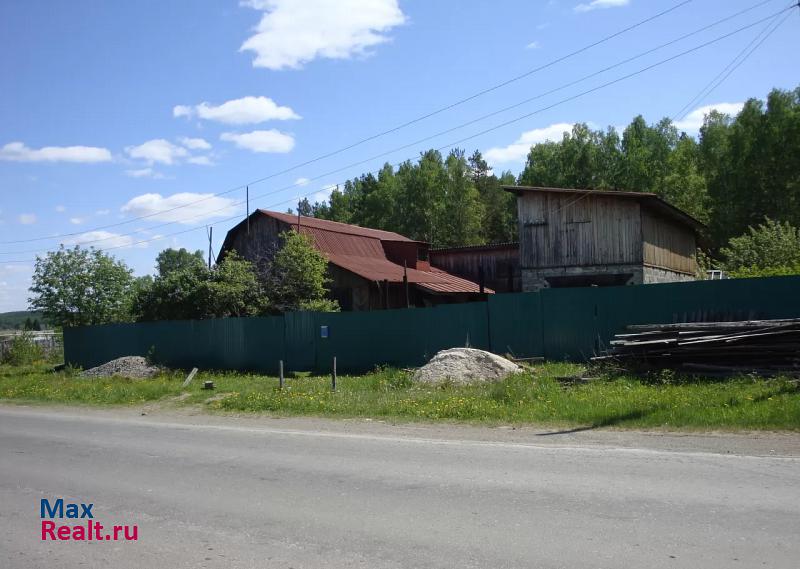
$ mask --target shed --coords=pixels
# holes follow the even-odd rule
[[[697,271],[696,256],[697,240],[705,228],[702,223],[652,193],[516,186],[504,186],[505,190],[517,195],[520,267],[523,291],[532,291],[547,287],[599,286],[642,284],[694,280]]]

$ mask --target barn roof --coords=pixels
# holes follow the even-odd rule
[[[687,213],[663,200],[655,193],[608,190],[599,190],[520,186],[503,186],[504,190],[520,195],[524,193],[559,193],[581,195],[594,195],[604,197],[622,199],[631,199],[639,201],[644,206],[691,228],[696,233],[702,233],[707,228],[704,224]]]

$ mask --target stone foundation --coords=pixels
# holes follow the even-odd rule
[[[643,267],[644,273],[643,272],[644,278],[643,280],[644,284],[650,284],[676,282],[686,282],[696,280],[695,276],[659,268],[646,266]]]

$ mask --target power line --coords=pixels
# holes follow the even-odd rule
[[[696,95],[671,118],[673,122],[683,119],[693,107],[709,95],[727,79],[753,52],[759,48],[766,39],[784,23],[787,18],[792,15],[789,11],[779,23],[780,12],[773,18],[767,24],[712,80],[702,88],[700,92]],[[795,6],[793,4],[789,9]],[[763,39],[759,40],[763,35]]]
[[[563,90],[672,45],[717,26],[772,0],[765,0],[755,6],[742,10],[647,50],[577,79],[531,97],[447,129],[438,132],[412,142],[316,176],[308,181],[317,180],[405,149],[417,146],[434,138],[463,128]],[[246,199],[221,208],[193,216],[170,221],[146,228],[119,235],[114,235],[88,240],[82,240],[80,244],[87,245],[112,240],[141,233],[146,233],[158,228],[199,218],[218,211],[223,211],[231,207],[245,203]],[[295,183],[284,187],[254,196],[254,198],[266,197],[299,186]],[[29,250],[0,253],[10,255],[41,252],[42,248]],[[737,33],[773,17],[778,17],[781,12],[777,12],[777,16],[772,15],[733,32]],[[75,234],[76,235],[86,234],[89,230]],[[157,214],[165,213],[171,210],[165,210]]]
[[[692,0],[684,0],[671,7],[612,34],[519,75],[484,89],[450,104],[408,121],[335,150],[274,173],[224,191],[212,194],[198,200],[168,209],[153,213],[135,217],[124,221],[98,226],[82,231],[21,240],[0,241],[0,244],[8,244],[48,240],[76,236],[87,232],[121,226],[138,220],[145,219],[197,204],[219,196],[226,195],[245,188],[249,185],[254,185],[309,165],[319,161],[336,155],[371,141],[395,132],[449,110],[563,62],[668,14],[692,2]],[[742,12],[754,9],[772,0],[764,0],[758,4]]]
[[[561,100],[546,106],[491,127],[469,136],[442,146],[436,149],[440,151],[460,144],[527,118],[636,76],[684,56],[719,42],[790,10],[793,6],[781,10],[764,18],[746,25],[638,70]],[[309,180],[314,181],[393,153],[411,146],[415,146],[430,139],[474,123],[487,117],[482,117],[411,143],[336,169],[314,177]],[[106,250],[128,247],[178,234],[182,234],[197,228],[193,228],[138,242],[101,249]],[[187,220],[205,216],[216,211],[221,211],[246,203],[242,200],[228,206],[186,218]],[[297,183],[252,197],[256,199],[284,191],[298,186]],[[240,217],[237,215],[214,222],[221,223]],[[103,239],[116,239],[131,234],[111,236]],[[284,203],[297,199],[293,197],[279,203]],[[305,195],[299,197],[307,197],[314,194],[316,190]],[[29,262],[27,261],[3,261],[8,263],[13,262]],[[149,231],[160,226],[156,226],[146,229]],[[168,222],[161,225],[169,225],[176,222]],[[24,253],[19,251],[8,254]],[[494,116],[496,112],[485,116]],[[85,245],[90,242],[80,242]],[[675,40],[664,45],[672,44]],[[518,106],[514,104],[511,108]]]

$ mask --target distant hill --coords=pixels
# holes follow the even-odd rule
[[[26,321],[29,319],[33,323],[37,322],[42,329],[50,327],[44,324],[42,314],[36,311],[16,311],[10,312],[0,313],[0,330],[14,330],[23,329]]]

